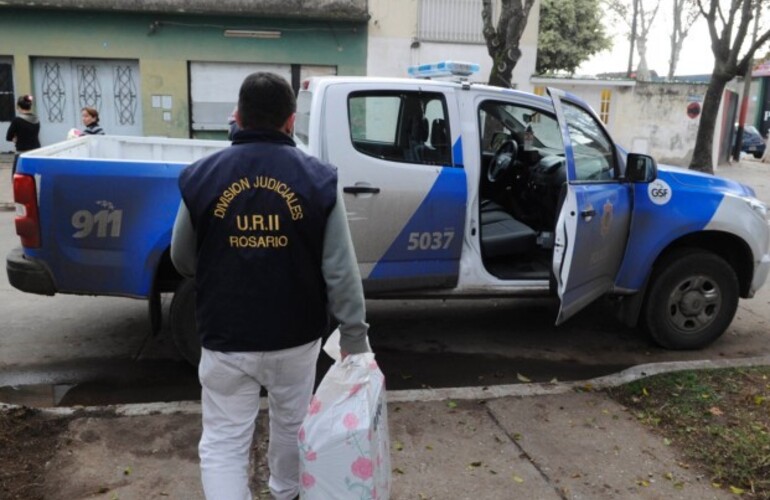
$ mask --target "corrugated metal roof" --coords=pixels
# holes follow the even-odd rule
[[[244,15],[254,17],[264,17],[306,19],[352,21],[367,22],[369,17],[367,0],[1,0],[0,8],[56,9],[63,10],[150,13],[185,14]]]

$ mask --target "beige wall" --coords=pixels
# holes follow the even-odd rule
[[[658,162],[686,167],[691,160],[701,117],[691,118],[687,115],[687,107],[691,102],[698,101],[701,105],[706,92],[706,85],[640,83],[623,93],[618,93],[616,105],[615,125],[613,129],[615,140],[633,152],[647,153],[655,157]]]
[[[187,63],[183,61],[148,59],[140,59],[140,72],[142,76],[142,112],[144,124],[144,132],[146,136],[179,137],[188,137],[188,131],[190,127],[189,116],[188,83],[188,74]],[[163,113],[169,111],[158,107],[152,107],[152,95],[168,96],[172,98],[171,120],[166,122],[163,118]]]
[[[371,76],[407,77],[407,68],[411,65],[423,64],[445,60],[458,60],[479,63],[482,69],[472,80],[486,82],[492,67],[492,61],[484,44],[437,43],[416,40],[418,18],[419,0],[369,0],[370,14],[367,63],[367,74]],[[522,56],[514,70],[512,81],[521,90],[531,91],[530,76],[535,73],[540,0],[536,0],[530,13],[525,31],[520,42]]]

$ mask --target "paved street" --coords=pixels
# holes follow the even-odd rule
[[[721,340],[704,350],[679,352],[660,349],[638,331],[625,328],[613,317],[611,304],[600,301],[558,328],[552,325],[558,310],[557,301],[549,299],[443,300],[368,301],[371,340],[392,389],[507,384],[522,381],[583,380],[642,363],[707,359],[733,359],[770,354],[767,326],[770,322],[770,288],[765,287],[755,299],[741,301],[736,319]],[[151,337],[146,302],[136,299],[61,295],[46,297],[22,293],[9,286],[4,272],[0,276],[0,309],[3,318],[0,357],[0,386],[30,386],[26,395],[16,390],[10,396],[34,401],[68,396],[62,402],[122,402],[196,398],[198,390],[194,372],[181,361],[167,332]],[[768,166],[752,161],[743,161],[740,167],[723,167],[718,174],[754,184],[763,200],[770,201]],[[0,255],[4,255],[19,242],[13,227],[13,212],[0,210]],[[10,195],[9,183],[1,182],[0,201]],[[11,178],[7,167],[0,172],[3,179]],[[171,297],[163,297],[167,308]]]

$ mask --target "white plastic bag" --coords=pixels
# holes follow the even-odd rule
[[[388,499],[390,491],[390,469],[389,440],[384,378],[371,353],[348,355],[344,361],[336,361],[323,378],[312,400],[298,436],[300,451],[300,495],[303,500],[343,500],[350,499],[363,500]]]

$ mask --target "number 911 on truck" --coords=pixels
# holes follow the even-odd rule
[[[733,320],[739,298],[751,298],[766,280],[770,268],[768,210],[750,187],[722,178],[657,164],[651,156],[627,152],[614,142],[595,112],[577,97],[553,88],[544,96],[467,82],[475,64],[448,62],[412,68],[412,78],[325,77],[306,80],[299,93],[294,137],[298,148],[338,166],[338,187],[344,194],[349,224],[367,297],[378,298],[482,297],[556,295],[562,303],[555,323],[560,324],[599,297],[608,294],[618,298],[620,316],[627,325],[642,324],[657,344],[672,349],[697,349],[717,339]],[[154,326],[160,325],[160,292],[174,292],[171,308],[171,332],[183,355],[193,363],[200,356],[194,321],[194,283],[181,280],[168,259],[171,231],[180,198],[176,179],[186,164],[230,144],[223,141],[97,136],[88,136],[22,154],[14,181],[17,231],[23,244],[6,257],[9,282],[22,291],[46,294],[65,293],[148,298]],[[256,223],[249,228],[257,240],[265,228]],[[448,80],[423,78],[450,75]]]

